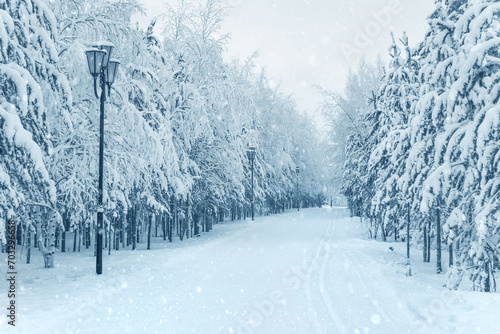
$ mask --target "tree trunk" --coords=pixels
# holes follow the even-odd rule
[[[484,272],[486,273],[486,277],[484,281],[484,292],[491,292],[491,278],[493,274],[491,273],[490,268],[490,263],[489,261],[485,261],[484,265]]]
[[[192,237],[192,225],[191,208],[190,197],[188,193],[186,203],[186,217],[187,235],[186,235],[188,239],[191,237]]]
[[[169,242],[172,242],[172,233],[173,225],[172,227],[173,222],[172,215],[171,212],[167,218],[168,220],[168,236]]]
[[[129,246],[132,242],[132,226],[133,210],[133,206],[129,208],[126,218],[127,222],[126,235],[126,246]]]
[[[139,221],[138,216],[138,205],[136,205],[136,239],[136,243],[141,243],[143,239],[142,239],[144,231],[144,228],[143,221]]]
[[[431,230],[432,232],[431,225],[431,221],[429,218],[427,225],[428,223],[427,240],[427,260],[426,262],[430,263],[431,255]]]
[[[34,243],[34,248],[38,248],[38,229],[35,230]]]
[[[370,235],[370,239],[374,239],[373,232],[373,217],[370,216],[370,226],[369,231]]]
[[[427,262],[427,230],[426,223],[424,223],[423,232],[423,261],[424,263]]]
[[[126,243],[122,245],[122,248],[124,248],[130,245],[130,238],[131,214],[131,208],[127,208],[127,213],[124,218],[126,223],[126,228],[124,225],[124,243]]]
[[[73,242],[73,252],[76,252],[77,236],[78,229],[76,227],[74,231]]]
[[[41,230],[41,223],[39,223],[37,227],[38,231],[39,240],[38,241],[39,249],[43,256],[44,260],[45,268],[54,268],[54,264],[55,242],[55,224],[53,219],[49,219],[48,223],[47,232],[48,243],[47,248],[44,244],[43,238],[43,234]],[[46,214],[42,214],[42,219],[46,219]]]
[[[86,248],[87,250],[90,246],[90,242],[91,238],[90,235],[90,224],[87,226],[86,227],[85,242]]]
[[[26,264],[30,264],[31,252],[31,226],[27,226],[27,253]]]
[[[212,212],[210,208],[207,212],[206,221],[206,232],[208,232],[212,229],[211,228]]]
[[[108,235],[108,255],[112,254],[111,253],[111,250],[113,242],[113,234],[115,234],[115,229],[116,231],[115,224],[116,219],[113,215],[112,220],[112,224],[110,222],[108,232],[109,237]],[[113,225],[113,230],[110,226]]]
[[[202,232],[206,232],[206,213],[205,209],[202,209]]]
[[[376,240],[380,222],[379,219],[375,218],[374,217],[375,222],[374,224],[375,226],[373,230],[374,230],[373,237],[374,240]]]
[[[384,219],[383,217],[380,223],[381,233],[382,237],[382,241],[386,242],[386,234],[384,226]]]
[[[178,232],[180,240],[183,241],[184,235],[186,228],[186,218],[184,214],[184,220],[182,220],[182,215],[178,213],[177,218]],[[178,209],[179,213],[184,213],[183,208],[183,202],[182,198],[180,198],[178,204]]]
[[[95,227],[94,242],[94,257],[97,257],[97,244],[98,230],[98,226],[96,223]],[[88,241],[90,245],[91,236],[89,231],[89,237]]]
[[[115,237],[115,250],[118,251],[120,247],[121,238],[122,226],[122,217],[120,217],[117,223],[115,220],[115,228],[114,233]],[[116,226],[117,225],[119,226]]]
[[[168,224],[169,226],[168,230],[169,236],[169,242],[172,242],[173,235],[172,237],[173,231],[173,221],[174,203],[174,195],[172,195],[170,199],[170,211]]]
[[[150,250],[151,242],[151,234],[153,219],[153,214],[151,214],[150,217],[148,227],[147,248],[147,250]]]
[[[60,231],[61,233],[59,226],[56,226],[55,233],[55,248],[57,249],[59,247],[60,237]]]
[[[166,241],[166,236],[167,232],[166,225],[166,220],[165,213],[163,213],[161,214],[162,230],[163,236],[163,240]]]
[[[123,216],[122,214],[120,221],[120,237],[122,244],[122,248],[125,248],[126,246],[127,241],[126,240],[126,231],[128,227],[128,222],[126,216]]]
[[[174,209],[173,214],[174,224],[176,228],[176,232],[179,237],[180,233],[180,229],[178,216],[177,211],[177,199],[174,197],[173,201],[174,205]]]
[[[103,231],[102,233],[104,237],[104,248],[105,250],[108,246],[108,242],[110,231],[110,227],[111,227],[109,223],[108,229],[107,232],[104,226],[103,227]]]
[[[20,223],[18,223],[16,229],[16,234],[15,236],[17,240],[17,245],[22,245],[23,243],[22,237],[23,235],[23,231],[22,224]]]
[[[77,249],[79,253],[81,250],[83,235],[83,227],[81,223],[80,224],[78,229],[77,244]]]
[[[65,212],[63,216],[63,222],[64,230],[62,231],[61,246],[62,249],[61,250],[62,252],[66,252],[66,248],[67,232],[69,231],[70,227],[70,214],[66,212]]]
[[[62,230],[61,239],[61,252],[66,252],[66,230],[64,230],[66,229]]]
[[[406,233],[407,249],[407,257],[409,260],[410,256],[410,206],[408,203],[407,208],[407,229]]]
[[[449,267],[451,268],[453,265],[453,245],[451,242],[448,247],[449,255]]]
[[[441,259],[441,220],[440,222],[441,217],[440,213],[440,209],[439,207],[436,211],[436,253],[437,251],[436,258],[436,273],[439,274],[442,272]]]
[[[155,239],[156,238],[158,237],[158,219],[156,219],[157,218],[155,214]]]
[[[136,208],[134,204],[131,214],[132,216],[132,226],[131,230],[132,240],[132,250],[134,250],[136,249],[137,239],[137,220],[136,222],[137,215]]]

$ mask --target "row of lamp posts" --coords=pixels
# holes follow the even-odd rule
[[[251,186],[252,190],[251,195],[251,210],[252,222],[254,219],[254,164],[256,152],[256,147],[252,145],[250,145],[248,150],[247,152],[247,156],[250,162],[251,172]]]
[[[299,173],[300,169],[297,165],[296,170],[296,201],[297,211],[299,211],[299,206],[300,208],[299,201]]]
[[[85,52],[87,59],[89,70],[94,79],[94,91],[96,98],[100,99],[100,125],[99,148],[99,171],[98,194],[97,217],[96,268],[96,272],[98,275],[102,274],[103,263],[102,258],[102,249],[104,228],[103,223],[103,215],[104,211],[103,204],[103,188],[104,166],[104,121],[105,113],[104,109],[106,98],[106,88],[109,97],[111,86],[114,82],[120,62],[110,58],[114,47],[112,43],[102,42],[96,44],[90,49]],[[250,162],[251,172],[251,185],[252,189],[251,196],[251,208],[252,222],[254,219],[254,165],[256,153],[256,146],[250,145],[247,152],[247,156]],[[300,169],[297,165],[296,170],[296,203],[297,209],[299,212],[299,173]],[[99,79],[100,95],[98,92],[98,81]]]
[[[251,176],[251,189],[252,187],[251,196],[251,212],[252,222],[254,219],[254,164],[256,153],[256,148],[254,145],[250,144],[247,152],[247,156],[250,162]],[[299,201],[299,175],[300,169],[297,165],[296,170],[296,203],[297,211],[300,211],[299,206],[300,208]]]

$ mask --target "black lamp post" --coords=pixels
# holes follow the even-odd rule
[[[333,205],[333,197],[332,193],[333,187],[333,183],[334,182],[330,181],[330,187],[329,191],[330,199],[330,206],[332,209]],[[330,175],[329,179],[331,180],[332,170],[332,164],[329,164],[329,175]]]
[[[251,204],[252,222],[254,219],[254,170],[254,163],[256,152],[256,147],[252,145],[250,145],[248,150],[247,152],[247,156],[250,162],[251,168],[251,185],[252,189],[251,200]]]
[[[296,170],[296,199],[297,211],[301,211],[299,209],[300,206],[299,201],[299,173],[300,169],[297,165]]]
[[[102,249],[104,228],[103,227],[103,176],[104,144],[104,106],[106,99],[106,85],[109,91],[114,81],[119,64],[118,60],[110,60],[110,56],[114,46],[110,43],[101,42],[96,44],[92,49],[85,51],[87,58],[90,73],[94,79],[94,91],[95,95],[100,101],[100,128],[99,151],[99,174],[98,195],[97,218],[97,235],[96,272],[98,275],[102,274]],[[101,93],[99,96],[97,89],[97,81],[100,78]]]

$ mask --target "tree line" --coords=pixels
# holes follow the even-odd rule
[[[370,221],[370,237],[405,239],[407,223],[411,229],[411,243],[421,248],[423,262],[430,262],[431,251],[436,251],[436,272],[441,273],[443,269],[441,255],[445,249],[449,254],[446,286],[455,290],[462,284],[478,291],[494,292],[496,288],[495,273],[499,271],[500,230],[500,3],[494,1],[436,0],[436,8],[427,20],[429,27],[424,39],[414,48],[409,47],[408,35],[393,36],[393,42],[389,49],[390,62],[385,68],[380,61],[373,64],[362,61],[357,70],[351,70],[344,93],[324,91],[325,99],[323,109],[330,121],[332,142],[338,144],[331,149],[344,163],[333,167],[342,176],[341,187],[353,216],[365,217]]]
[[[41,250],[47,267],[53,267],[55,251],[79,251],[94,244],[97,196],[99,125],[99,101],[94,97],[93,80],[89,73],[85,53],[97,40],[114,43],[113,58],[120,60],[121,65],[106,103],[104,170],[105,247],[109,250],[132,246],[146,238],[149,248],[152,235],[167,240],[188,238],[211,230],[213,225],[224,218],[241,219],[249,215],[251,189],[247,153],[249,143],[256,146],[254,192],[257,213],[266,214],[281,212],[300,200],[302,207],[323,202],[323,147],[311,120],[298,110],[293,100],[270,82],[264,71],[258,71],[255,65],[256,54],[244,60],[224,61],[223,56],[229,37],[221,32],[221,25],[228,9],[222,1],[212,0],[197,4],[182,0],[152,21],[145,32],[131,24],[132,15],[143,12],[137,0],[52,0],[6,0],[0,2],[0,194],[0,241],[5,245],[5,220],[16,219],[18,243]],[[296,167],[300,167],[300,191],[298,199],[295,189]]]

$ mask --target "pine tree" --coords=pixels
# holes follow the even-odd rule
[[[436,147],[442,147],[443,138],[439,139],[438,134],[443,132],[444,122],[446,115],[446,102],[450,84],[454,79],[453,73],[449,71],[450,61],[456,53],[456,44],[453,37],[454,23],[458,15],[457,11],[460,7],[459,1],[454,1],[451,6],[446,1],[436,2],[436,10],[428,17],[429,30],[424,40],[419,46],[418,55],[421,67],[419,77],[421,83],[418,101],[415,105],[414,117],[410,120],[412,129],[411,148],[407,165],[406,177],[408,184],[408,189],[413,199],[413,208],[423,213],[416,222],[422,232],[422,237],[424,241],[424,262],[429,258],[431,246],[430,239],[432,231],[428,226],[433,217],[431,212],[436,205],[434,201],[435,197],[440,195],[428,196],[429,184],[429,177],[437,167],[433,166],[436,158],[439,162],[439,156],[436,156]]]
[[[371,154],[369,164],[369,172],[375,180],[375,192],[372,202],[373,215],[378,218],[383,233],[388,234],[394,232],[395,239],[403,223],[398,221],[400,212],[404,212],[404,202],[408,202],[409,198],[404,198],[405,191],[398,190],[398,184],[405,171],[405,164],[410,147],[410,131],[409,122],[412,105],[415,102],[418,90],[418,82],[416,76],[417,69],[411,59],[411,52],[406,34],[400,39],[407,52],[407,59],[404,60],[393,36],[393,43],[390,49],[390,54],[392,59],[387,73],[382,80],[382,85],[377,99],[380,112],[379,136],[382,136]]]
[[[462,180],[457,191],[463,194],[473,194],[474,210],[473,234],[469,245],[461,243],[469,250],[461,255],[468,259],[467,264],[471,269],[469,273],[475,289],[481,291],[492,292],[496,290],[495,271],[498,261],[498,252],[497,247],[499,226],[498,222],[499,208],[498,196],[499,172],[498,166],[500,130],[499,96],[500,67],[498,63],[500,44],[499,27],[500,5],[497,1],[481,1],[469,2],[461,16],[457,21],[454,36],[459,46],[459,52],[455,58],[452,67],[458,78],[452,85],[447,107],[448,117],[455,125],[453,134],[447,148],[447,156],[451,163],[463,166],[453,174],[459,174]],[[465,207],[469,199],[463,195],[454,199],[459,207]],[[467,233],[467,230],[458,230],[460,234]]]

